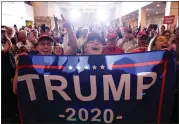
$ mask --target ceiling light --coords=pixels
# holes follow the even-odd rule
[[[155,13],[158,14],[158,12]]]
[[[128,15],[128,17],[129,17],[129,16]]]
[[[147,15],[150,16],[150,14]]]
[[[124,18],[126,18],[125,16]]]
[[[73,21],[77,21],[81,16],[80,10],[75,8],[74,9],[70,11],[70,16]]]
[[[148,11],[148,9],[145,10]]]
[[[159,7],[161,5],[158,4],[157,6]]]
[[[97,14],[98,19],[99,21],[103,21],[107,20],[109,16],[108,15],[110,14],[106,14],[109,12],[105,9],[98,9]]]

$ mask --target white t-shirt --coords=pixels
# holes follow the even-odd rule
[[[32,43],[27,40],[25,44],[21,43],[23,42],[19,42],[15,45],[19,48],[23,46],[25,46],[29,52],[30,50],[31,52],[32,44]]]

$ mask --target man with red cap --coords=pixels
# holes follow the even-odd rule
[[[124,53],[124,50],[118,47],[117,46],[117,34],[113,32],[108,32],[107,36],[107,40],[106,44],[107,44],[104,49],[104,52],[102,53],[107,54],[119,54]]]
[[[52,52],[53,38],[45,34],[44,34],[40,36],[38,40],[38,50],[40,55],[50,55]]]
[[[66,28],[66,29],[68,33],[69,39],[69,43],[68,47],[64,50],[64,55],[72,55],[76,54],[77,44],[77,40],[75,35],[72,29],[70,24],[64,19],[63,15],[61,15],[62,19],[64,23],[63,22],[63,27]],[[37,48],[40,56],[41,55],[51,55],[52,53],[53,38],[46,34],[44,34],[42,35],[38,38]],[[18,68],[17,68],[16,67],[15,77],[14,75],[13,84],[13,91],[15,95],[17,92],[17,82],[18,72]],[[16,66],[18,67],[18,63],[18,59],[16,59]]]

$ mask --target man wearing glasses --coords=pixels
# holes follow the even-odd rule
[[[46,35],[43,35],[39,37],[38,42],[38,50],[40,55],[48,55],[52,54],[52,46],[53,40],[50,36]]]

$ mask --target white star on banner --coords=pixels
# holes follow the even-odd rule
[[[97,66],[94,65],[92,66],[93,70],[96,70]]]
[[[68,68],[69,70],[73,70],[73,66],[72,68],[71,64]]]
[[[83,68],[88,69],[89,69],[89,65],[88,67],[87,65]]]
[[[106,67],[103,65],[100,66],[102,70],[103,69]]]
[[[79,70],[82,68],[78,65],[76,68]]]

